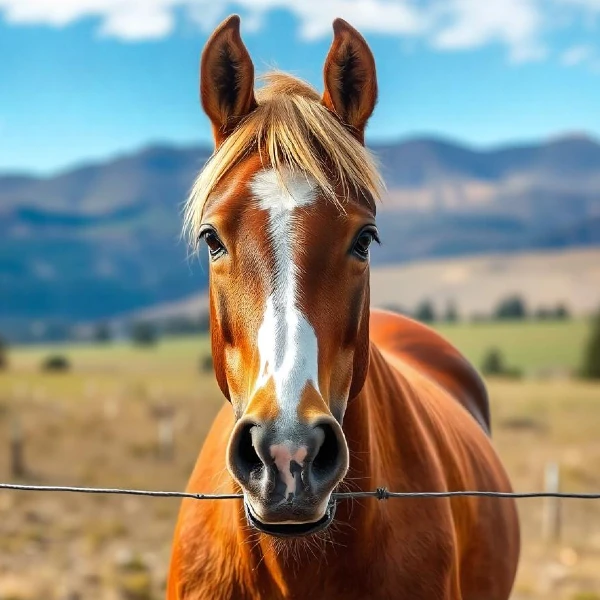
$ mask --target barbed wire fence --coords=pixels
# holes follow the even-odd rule
[[[481,490],[425,491],[391,491],[384,487],[379,487],[374,490],[345,492],[334,492],[331,497],[337,501],[373,498],[380,500],[419,498],[440,498],[471,497],[509,499],[545,499],[542,514],[542,537],[547,541],[555,541],[561,538],[562,522],[562,500],[578,499],[583,500],[600,500],[600,492],[586,493],[560,491],[560,470],[557,462],[548,462],[544,472],[544,491],[516,492]],[[197,500],[224,500],[241,499],[245,496],[240,493],[222,494],[116,488],[100,488],[67,486],[33,485],[0,482],[0,491],[11,491],[108,495],[119,495],[186,499]],[[157,424],[158,440],[157,450],[159,458],[168,459],[173,457],[173,435],[174,411],[173,407],[157,404],[151,407],[151,414]],[[24,430],[17,414],[12,421],[9,448],[11,477],[18,481],[26,478],[28,472],[24,455]]]
[[[389,491],[384,486],[373,491],[335,492],[331,496],[336,500],[356,499],[372,497],[381,500],[385,500],[397,498],[431,498],[476,497],[509,498],[517,499],[548,498],[600,500],[600,493],[553,492],[549,491],[539,492],[505,492],[468,490],[429,492],[397,492]],[[188,498],[198,500],[216,500],[239,499],[244,497],[242,493],[226,494],[212,494],[172,491],[163,491],[111,488],[102,488],[59,486],[47,486],[0,483],[0,490],[93,494],[126,495],[156,497]]]

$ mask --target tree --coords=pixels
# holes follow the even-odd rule
[[[436,317],[434,308],[432,304],[429,300],[425,300],[420,303],[415,312],[414,317],[417,320],[426,323],[431,323],[435,321]]]
[[[131,331],[131,338],[134,344],[142,346],[150,346],[155,344],[157,340],[157,332],[155,327],[151,322],[140,321],[133,324]]]
[[[495,317],[500,320],[511,319],[523,319],[527,317],[527,312],[525,304],[522,298],[517,295],[510,296],[502,300],[498,305],[495,311]]]
[[[600,379],[600,309],[592,321],[591,334],[585,349],[583,366],[582,371],[583,376],[590,379]]]
[[[449,300],[446,306],[446,311],[443,319],[447,322],[454,322],[458,321],[458,313],[456,305],[453,300]]]
[[[94,340],[99,343],[105,343],[109,342],[112,338],[112,334],[109,326],[105,323],[101,323],[96,326],[94,333]]]
[[[0,336],[0,370],[2,370],[6,368],[8,363],[7,356],[7,346],[3,339]]]

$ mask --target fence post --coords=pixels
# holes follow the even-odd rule
[[[552,497],[545,499],[543,514],[542,532],[543,538],[546,542],[555,542],[560,540],[561,532],[561,509],[560,498]],[[546,493],[558,493],[560,490],[560,471],[558,463],[554,462],[550,462],[546,464],[544,476],[544,489]]]
[[[167,405],[156,405],[152,407],[151,412],[157,423],[157,453],[159,459],[169,460],[173,458],[174,452],[175,407]]]
[[[10,447],[10,466],[11,476],[14,478],[21,478],[25,476],[26,472],[24,458],[24,438],[23,429],[18,415],[14,415],[11,424]]]

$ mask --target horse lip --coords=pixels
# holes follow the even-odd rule
[[[257,518],[248,502],[244,501],[244,507],[247,520],[251,526],[261,532],[271,536],[284,538],[301,537],[315,534],[325,529],[330,525],[334,518],[336,509],[336,502],[332,499],[328,504],[324,516],[314,522],[291,524],[287,523],[283,524],[270,523],[264,523]]]

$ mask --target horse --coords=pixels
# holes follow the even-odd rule
[[[461,490],[511,491],[510,481],[492,445],[487,390],[475,369],[451,344],[427,326],[395,313],[370,309],[369,278],[370,247],[379,241],[375,216],[383,186],[376,162],[364,144],[364,130],[377,102],[375,59],[365,39],[343,19],[333,21],[333,41],[324,65],[324,94],[290,75],[274,71],[255,89],[254,67],[240,34],[240,18],[233,14],[214,31],[201,53],[200,100],[212,126],[216,150],[194,182],[184,212],[185,229],[192,243],[207,245],[211,342],[215,379],[226,401],[211,425],[187,488],[189,492],[242,494],[243,498],[214,501],[183,500],[175,529],[167,585],[167,600],[258,600],[311,599],[508,600],[518,564],[520,543],[517,510],[512,498],[458,497],[340,500],[333,493],[342,490],[373,490],[382,486],[401,492],[441,492]]]

